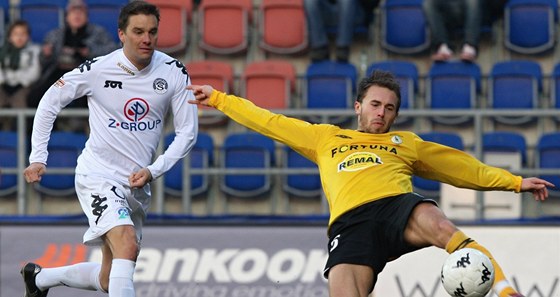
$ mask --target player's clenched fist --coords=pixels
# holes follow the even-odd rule
[[[31,163],[24,171],[24,176],[25,178],[28,183],[32,183],[40,181],[42,176],[46,172],[46,168],[45,164],[41,163]]]
[[[132,173],[129,177],[129,181],[130,187],[135,188],[141,188],[146,185],[146,184],[152,180],[152,176],[150,171],[146,168],[142,168],[137,172]]]

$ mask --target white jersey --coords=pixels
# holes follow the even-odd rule
[[[29,159],[30,163],[37,162],[46,164],[48,154],[47,146],[53,124],[58,113],[74,99],[86,95],[88,99],[90,134],[83,151],[78,160],[76,174],[94,175],[112,179],[128,185],[128,175],[144,167],[149,169],[153,178],[159,177],[189,152],[196,140],[198,129],[198,117],[196,105],[188,104],[187,100],[194,99],[192,92],[185,89],[190,82],[186,69],[179,61],[159,51],[155,51],[151,62],[146,68],[139,70],[128,60],[121,49],[107,55],[87,61],[58,80],[45,94],[41,100],[35,116],[32,138],[32,149]],[[164,126],[164,119],[168,112],[170,106],[172,111],[176,137],[167,150],[152,163]]]

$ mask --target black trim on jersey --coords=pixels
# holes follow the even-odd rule
[[[97,61],[97,59],[89,59],[85,61],[77,67],[80,71],[82,73],[87,70],[88,71],[92,70],[91,69],[91,65]],[[86,68],[88,69],[83,69]]]

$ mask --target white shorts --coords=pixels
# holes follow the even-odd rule
[[[142,227],[146,217],[146,213],[150,203],[150,186],[148,185],[140,189],[132,189],[128,186],[124,185],[112,180],[96,176],[76,174],[75,183],[77,195],[82,208],[88,219],[89,227],[83,237],[83,243],[87,245],[94,246],[102,245],[103,242],[101,237],[114,227],[124,225],[133,225],[136,231],[138,243],[140,243],[142,236]]]

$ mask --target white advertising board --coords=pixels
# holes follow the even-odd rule
[[[245,226],[149,226],[145,228],[142,250],[136,267],[135,284],[137,297],[328,297],[327,284],[321,275],[326,257],[326,231],[323,227],[281,226],[253,227]],[[499,261],[515,287],[528,297],[560,297],[560,227],[487,226],[482,227],[463,227],[464,232],[486,246]],[[0,226],[0,297],[22,296],[23,283],[19,273],[20,266],[27,261],[36,261],[46,266],[66,265],[82,261],[101,261],[99,248],[90,248],[79,244],[84,227],[80,226]],[[373,297],[448,297],[439,281],[440,268],[447,254],[441,249],[427,248],[404,256],[388,264],[379,277]],[[82,297],[105,296],[101,293],[58,287],[50,290],[49,295],[60,297]]]

